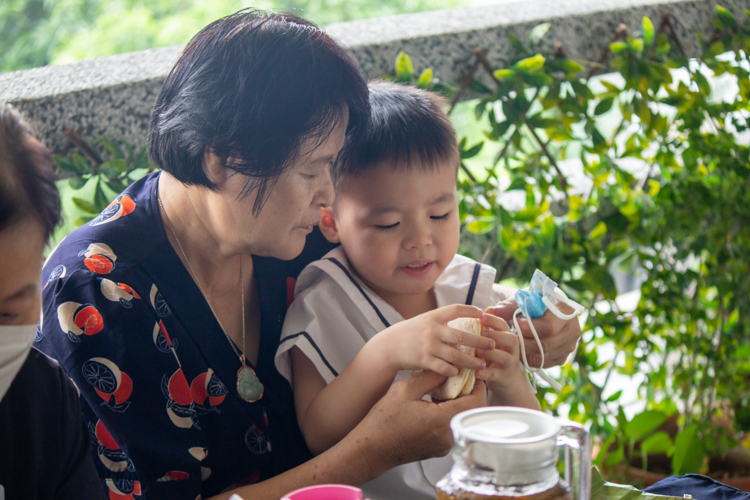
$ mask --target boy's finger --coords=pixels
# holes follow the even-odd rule
[[[500,349],[507,352],[518,354],[519,352],[519,341],[516,334],[505,331],[488,330],[483,332],[483,336],[492,339],[495,343],[495,349]]]
[[[455,328],[445,327],[440,333],[440,340],[449,344],[460,345],[482,349],[493,349],[495,346],[495,341],[491,338],[472,334]]]
[[[488,372],[496,368],[500,370],[505,370],[512,367],[518,367],[519,363],[517,354],[515,355],[503,350],[496,349],[491,351],[482,351],[480,357],[485,360],[489,368],[483,370],[481,371]]]
[[[459,369],[449,363],[437,358],[428,363],[427,369],[435,372],[443,376],[448,377],[455,376],[459,374]]]
[[[482,359],[464,353],[457,349],[446,345],[444,345],[439,347],[435,353],[436,356],[457,367],[461,367],[473,369],[480,369],[486,367],[486,362]]]
[[[473,318],[480,318],[484,314],[482,310],[474,306],[459,304],[453,304],[455,305],[446,306],[438,309],[432,312],[434,319],[440,323],[445,324],[452,320],[464,317]]]

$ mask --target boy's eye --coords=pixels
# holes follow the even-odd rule
[[[387,230],[392,229],[399,225],[399,221],[395,223],[390,225],[375,225],[374,227],[379,230]]]
[[[444,214],[439,216],[431,216],[429,217],[433,220],[446,220],[449,218],[450,212],[448,212]]]

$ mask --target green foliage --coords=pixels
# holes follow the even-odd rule
[[[498,153],[494,160],[475,165],[459,182],[463,251],[498,268],[500,280],[527,282],[537,267],[560,282],[565,292],[588,308],[583,336],[573,364],[562,368],[562,377],[568,384],[559,395],[546,391],[543,406],[556,412],[569,407],[568,418],[587,424],[602,446],[596,463],[608,467],[639,455],[645,470],[650,454],[671,455],[673,473],[697,472],[707,456],[721,455],[736,444],[740,432],[750,429],[748,402],[750,335],[750,262],[750,152],[747,138],[750,133],[750,24],[718,6],[714,34],[702,38],[704,49],[700,60],[688,60],[679,52],[680,41],[667,37],[666,22],[644,18],[635,36],[622,37],[609,45],[609,65],[602,70],[585,61],[572,61],[545,38],[549,25],[534,27],[527,43],[510,35],[516,54],[507,66],[493,71],[494,87],[476,77],[470,87],[478,96],[474,117],[484,130],[484,137],[460,140],[462,161],[490,148]],[[628,420],[619,403],[620,392],[605,398],[612,373],[639,379],[638,395],[646,402],[646,411]],[[641,278],[640,299],[635,310],[622,310],[615,300],[619,294],[612,273],[616,270]],[[676,437],[660,428],[671,416],[678,419]],[[600,359],[599,350],[606,345],[615,347],[615,359]],[[728,86],[736,91],[719,93]]]
[[[67,191],[74,191],[67,196],[79,215],[73,219],[73,226],[78,227],[88,222],[105,209],[115,197],[133,181],[156,168],[149,162],[146,147],[136,148],[126,143],[119,144],[106,138],[100,138],[96,149],[92,148],[87,158],[77,151],[67,156],[55,155],[55,162],[59,169],[67,175]],[[64,231],[69,232],[72,228],[67,223]],[[101,161],[102,156],[109,157],[106,161]],[[71,210],[63,210],[69,214]]]
[[[0,73],[50,64],[55,64],[157,47],[184,44],[203,27],[218,18],[249,6],[265,10],[294,12],[319,24],[326,24],[357,19],[453,7],[465,5],[468,0],[407,1],[387,0],[376,2],[361,0],[258,0],[250,4],[242,0],[162,0],[154,2],[139,0],[3,0],[0,4]]]

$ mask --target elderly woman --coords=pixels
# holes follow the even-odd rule
[[[79,398],[75,386],[57,364],[31,346],[36,336],[40,310],[40,289],[39,280],[45,244],[60,221],[60,199],[55,184],[54,164],[50,153],[33,135],[29,127],[10,106],[0,103],[0,498],[10,500],[19,499],[96,499],[104,497],[90,454],[91,440],[80,410]]]
[[[324,482],[362,484],[398,464],[447,453],[451,443],[447,425],[454,414],[486,403],[483,383],[469,396],[437,405],[420,400],[444,378],[429,373],[394,386],[359,426],[333,448],[311,460],[296,422],[291,388],[273,365],[281,328],[296,277],[305,265],[329,250],[315,228],[322,208],[334,201],[329,169],[349,134],[355,134],[369,112],[366,85],[353,59],[322,30],[295,16],[243,11],[210,24],[192,39],[167,78],[155,105],[149,133],[149,155],[162,170],[133,183],[98,217],[69,235],[51,255],[42,273],[44,322],[38,347],[58,360],[80,388],[83,409],[96,444],[96,465],[112,498],[227,498],[229,488],[247,498],[274,498],[301,486]],[[540,325],[553,363],[563,361],[581,333],[577,324],[546,319]]]

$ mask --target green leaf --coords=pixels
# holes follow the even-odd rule
[[[676,437],[675,442],[675,449],[672,458],[672,473],[675,475],[683,475],[689,473],[695,473],[699,472],[702,465],[705,452],[704,448],[698,433],[698,427],[695,425],[685,427]]]
[[[600,500],[680,500],[680,497],[666,496],[659,495],[641,492],[632,486],[610,483],[605,481],[599,473],[596,468],[592,468],[591,473],[592,480],[591,483],[591,499]],[[607,460],[607,465],[613,465],[624,460],[624,454],[619,461],[610,461],[609,456]],[[618,452],[622,455],[622,449]]]
[[[576,61],[569,59],[564,59],[561,64],[566,73],[572,74],[576,74],[580,72],[584,71],[584,67]]]
[[[68,179],[69,186],[74,190],[78,190],[84,187],[89,179],[87,179],[81,176],[75,176],[77,177],[72,177]]]
[[[589,234],[588,237],[593,240],[600,238],[607,233],[607,225],[603,221],[599,221]]]
[[[396,77],[397,81],[405,82],[409,82],[413,79],[414,75],[414,70],[411,58],[404,52],[400,51],[396,58],[395,67]]]
[[[614,97],[609,97],[600,101],[595,107],[594,114],[598,116],[607,112],[612,108],[614,101]]]
[[[500,81],[506,81],[512,79],[516,75],[515,71],[511,69],[501,69],[493,72],[494,77]]]
[[[478,143],[466,150],[460,152],[460,158],[463,159],[471,158],[477,155],[481,150],[484,145],[484,141]]]
[[[618,400],[622,394],[623,390],[619,390],[611,396],[604,401],[607,402],[613,402]]]
[[[738,26],[737,22],[734,16],[730,11],[723,7],[717,5],[715,8],[716,13],[719,20],[723,26],[732,30],[737,30]]]
[[[426,68],[419,77],[417,83],[417,87],[422,89],[426,89],[431,85],[433,78],[433,70],[430,68]]]
[[[619,54],[625,51],[628,47],[627,43],[621,42],[613,42],[611,43],[610,44],[610,51],[614,54]]]
[[[646,49],[650,48],[654,41],[655,36],[655,32],[654,27],[652,22],[649,18],[644,16],[642,20],[643,36],[643,42]]]
[[[663,431],[658,431],[641,442],[641,451],[647,454],[662,453],[667,453],[672,448],[673,444],[672,440],[668,434]]]
[[[111,179],[115,179],[127,171],[127,167],[125,159],[115,159],[103,163],[99,166],[99,170],[107,177]]]
[[[539,43],[548,31],[551,25],[550,23],[542,23],[532,28],[529,39],[532,45]]]
[[[635,442],[639,441],[653,432],[659,427],[668,419],[668,415],[658,410],[647,410],[633,417],[633,419],[626,424],[624,431],[627,438]]]
[[[91,214],[95,214],[99,213],[91,202],[78,197],[72,197],[71,200],[74,206],[83,212]]]
[[[125,155],[119,146],[113,141],[109,139],[105,138],[100,138],[97,142],[107,150],[111,154],[114,159],[124,159]]]
[[[76,169],[80,172],[85,173],[90,173],[93,171],[91,163],[80,154],[78,153],[74,153],[72,158]]]
[[[490,231],[494,226],[496,222],[496,218],[492,216],[486,217],[480,217],[473,221],[468,223],[466,227],[469,232],[476,234],[484,234]]]
[[[54,162],[60,170],[71,173],[80,173],[76,167],[72,159],[62,156],[58,155],[53,155]]]
[[[515,63],[514,66],[519,72],[526,73],[534,73],[542,70],[545,62],[545,58],[542,54],[537,54],[531,57],[523,59]]]

